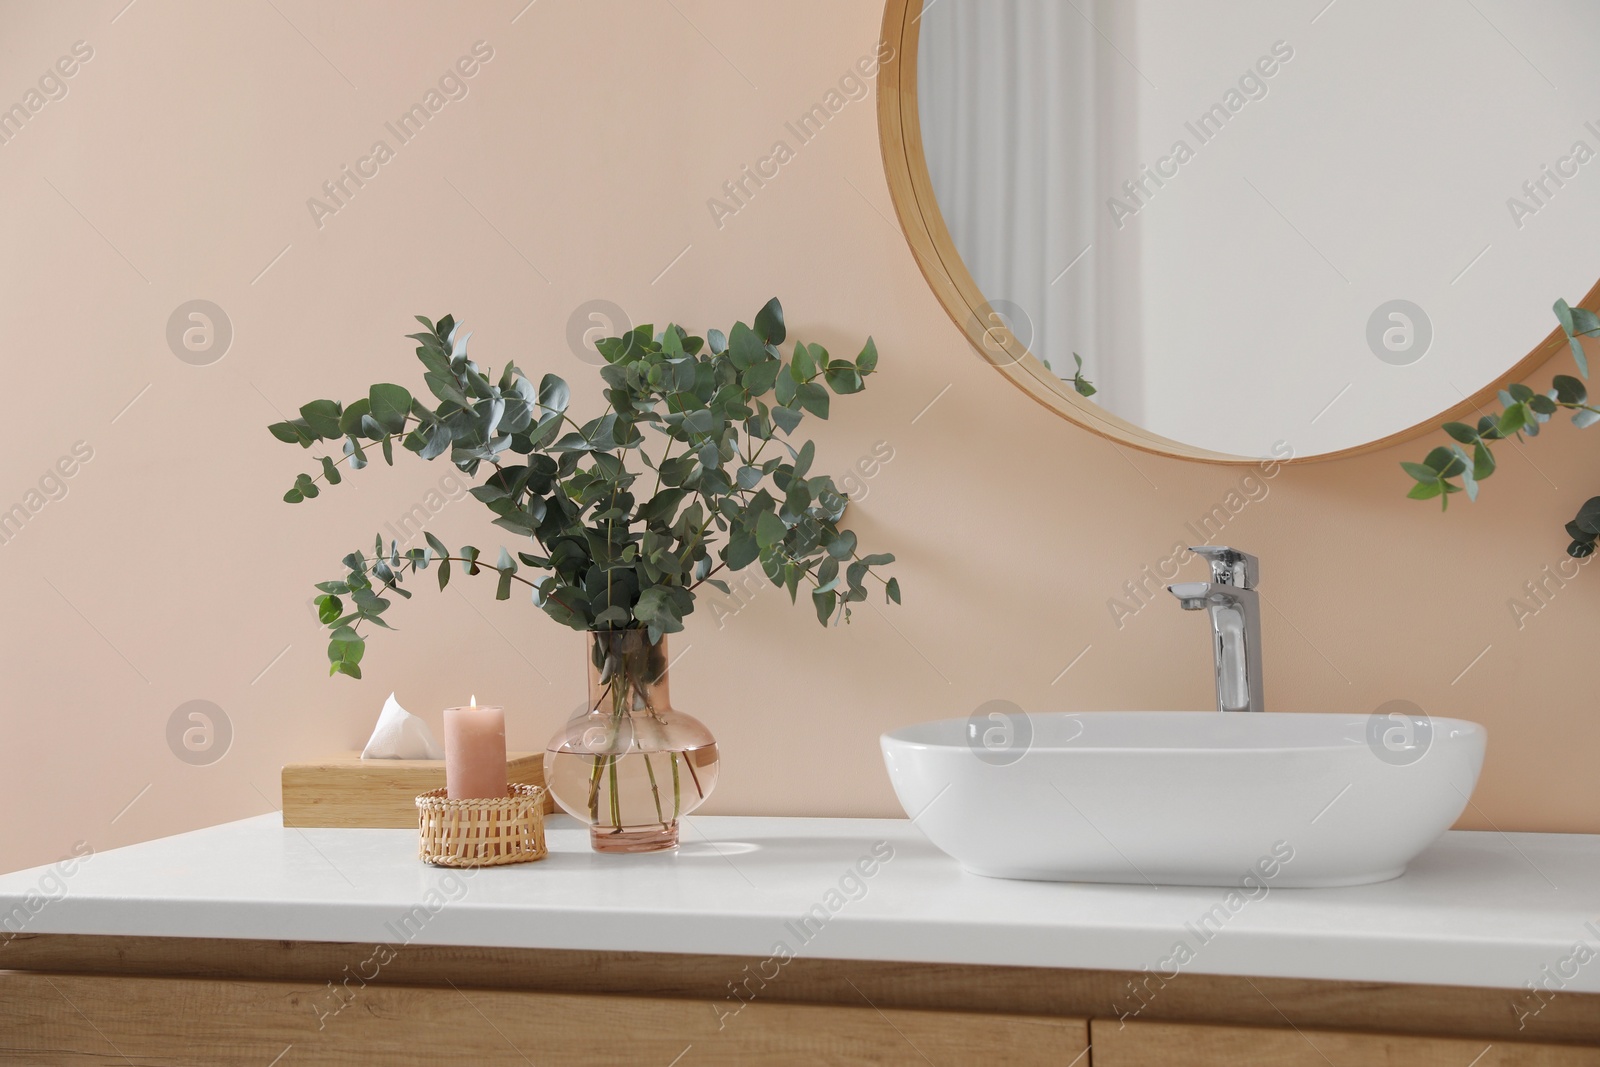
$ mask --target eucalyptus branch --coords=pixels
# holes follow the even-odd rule
[[[703,576],[687,587],[691,591],[708,581],[715,575],[726,568],[726,563],[719,563],[708,571],[706,575]]]
[[[1600,336],[1600,315],[1558,299],[1553,307],[1580,377],[1563,374],[1554,375],[1550,389],[1540,393],[1519,382],[1499,391],[1500,414],[1481,416],[1475,426],[1452,422],[1441,427],[1457,443],[1432,449],[1422,462],[1400,464],[1415,483],[1408,494],[1411,499],[1440,499],[1442,508],[1447,508],[1450,494],[1465,491],[1469,499],[1476,501],[1480,482],[1498,469],[1492,443],[1514,437],[1520,444],[1524,437],[1537,437],[1542,426],[1560,410],[1571,411],[1573,424],[1582,429],[1600,422],[1600,409],[1590,404],[1587,392],[1588,359],[1581,338]],[[1579,559],[1594,554],[1600,535],[1600,496],[1586,501],[1565,528],[1571,540],[1567,552]]]
[[[467,336],[449,315],[412,336],[434,408],[400,385],[380,384],[349,405],[321,399],[301,407],[299,417],[269,427],[278,440],[309,447],[319,441],[341,442],[352,467],[365,464],[365,448],[376,442],[391,463],[394,441],[426,461],[444,456],[466,476],[481,476],[471,493],[493,513],[495,524],[522,537],[538,552],[502,550],[492,565],[471,545],[452,553],[430,533],[426,550],[376,542],[372,554],[351,553],[344,580],[319,584],[318,611],[330,630],[331,670],[359,677],[366,623],[385,628],[386,593],[409,598],[404,579],[437,563],[441,589],[455,566],[498,573],[497,599],[507,599],[513,582],[530,588],[535,606],[574,630],[645,628],[651,640],[682,629],[699,585],[757,562],[794,596],[803,574],[823,623],[849,616],[849,604],[865,598],[868,573],[884,582],[887,600],[899,602],[898,585],[874,569],[893,560],[891,554],[858,555],[855,534],[839,525],[848,503],[830,476],[810,472],[815,445],[791,439],[805,417],[828,418],[831,396],[861,392],[879,357],[870,337],[855,360],[834,359],[819,345],[795,342],[787,359],[778,348],[787,338],[781,308],[773,299],[747,324],[696,337],[671,324],[658,334],[649,325],[597,342],[610,410],[584,422],[570,415],[568,383],[547,373],[536,384],[510,363],[495,381],[467,355]],[[333,457],[324,455],[320,475],[299,475],[284,499],[298,504],[343,481]],[[627,462],[634,450],[657,472],[648,498],[633,495],[640,473]],[[789,451],[789,460],[761,459],[774,438]],[[645,450],[646,432],[664,438],[658,463]],[[523,566],[543,573],[531,580],[519,573]]]

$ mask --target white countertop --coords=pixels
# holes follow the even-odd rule
[[[972,876],[932,846],[906,820],[704,817],[686,819],[683,846],[675,855],[603,856],[589,851],[586,831],[564,815],[549,819],[550,856],[536,863],[459,873],[418,862],[416,833],[408,830],[285,829],[271,814],[93,855],[63,877],[44,867],[0,876],[0,926],[15,932],[436,944],[773,956],[778,950],[809,957],[1128,970],[1182,970],[1199,973],[1520,988],[1565,969],[1578,942],[1600,957],[1600,835],[1447,833],[1399,879],[1378,885],[1337,889],[1279,889],[1228,908],[1226,889],[1019,882]],[[1600,993],[1600,958],[1594,958],[1555,988]],[[1220,915],[1202,932],[1200,918],[1220,905]],[[851,873],[864,858],[871,877]],[[1173,957],[1180,940],[1191,958]],[[810,928],[799,919],[815,908]]]

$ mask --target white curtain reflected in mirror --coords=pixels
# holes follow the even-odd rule
[[[993,315],[1061,378],[1072,379],[1079,355],[1096,404],[1142,428],[1183,444],[1239,456],[1314,456],[1379,440],[1437,416],[1506,372],[1555,326],[1551,303],[1582,298],[1600,274],[1600,69],[1591,59],[1600,38],[1600,4],[1563,0],[1527,6],[1492,0],[1391,4],[1368,0],[1196,4],[1164,0],[935,0],[920,16],[916,98],[927,168],[946,228]]]

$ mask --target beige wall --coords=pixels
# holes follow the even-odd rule
[[[0,103],[10,104],[80,39],[94,54],[0,152],[0,258],[7,411],[0,508],[19,501],[79,441],[94,454],[0,552],[2,717],[0,870],[52,860],[83,839],[97,849],[272,810],[280,764],[359,745],[389,689],[428,717],[471,694],[509,706],[513,746],[537,747],[582,696],[578,639],[521,602],[496,603],[486,583],[419,596],[393,613],[404,631],[373,640],[363,683],[328,678],[309,589],[450,471],[414,461],[366,470],[315,502],[291,508],[278,500],[305,458],[267,436],[264,425],[318,395],[351,399],[374,380],[420,381],[405,334],[411,314],[452,312],[472,325],[476,357],[569,375],[592,404],[592,370],[567,348],[567,319],[585,300],[610,298],[639,321],[725,326],[781,295],[795,335],[844,351],[875,334],[883,371],[819,432],[819,465],[841,471],[885,441],[893,453],[852,512],[863,542],[897,552],[906,606],[827,631],[771,588],[734,615],[702,609],[677,641],[676,701],[714,726],[727,764],[711,813],[898,815],[876,748],[881,730],[1007,698],[1033,709],[1206,708],[1211,698],[1204,623],[1162,601],[1115,627],[1106,603],[1238,483],[1241,473],[1123,451],[1039,408],[977,358],[931,297],[892,218],[870,99],[850,104],[736,215],[716,225],[705,202],[759,158],[877,42],[878,4],[537,1],[429,4],[111,2],[8,5],[0,18]],[[1600,720],[1587,676],[1600,609],[1600,578],[1584,573],[1518,631],[1506,602],[1563,553],[1560,525],[1596,485],[1591,439],[1562,426],[1526,452],[1510,447],[1483,503],[1438,511],[1406,500],[1397,462],[1419,448],[1284,471],[1228,525],[1226,539],[1263,557],[1267,693],[1274,708],[1366,712],[1394,697],[1488,724],[1491,748],[1467,827],[1600,832]],[[494,57],[339,213],[315,223],[305,201],[369,146],[480,39]],[[172,310],[197,297],[222,306],[235,333],[224,359],[203,367],[179,361],[164,337]],[[227,756],[205,767],[179,761],[165,738],[174,709],[196,698],[219,704],[235,731]],[[446,541],[498,542],[479,505],[451,502],[433,524]]]

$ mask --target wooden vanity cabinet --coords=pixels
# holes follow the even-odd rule
[[[1123,972],[792,958],[783,964],[736,956],[405,945],[380,961],[367,944],[23,934],[5,944],[0,969],[0,1066],[55,1067],[251,1064],[260,1067],[430,1067],[439,1063],[571,1065],[648,1064],[664,1067],[765,1064],[1111,1067],[1330,1067],[1600,1067],[1600,994],[1560,994],[1520,1018],[1516,991],[1181,974],[1129,1012],[1130,994],[1142,975]]]

